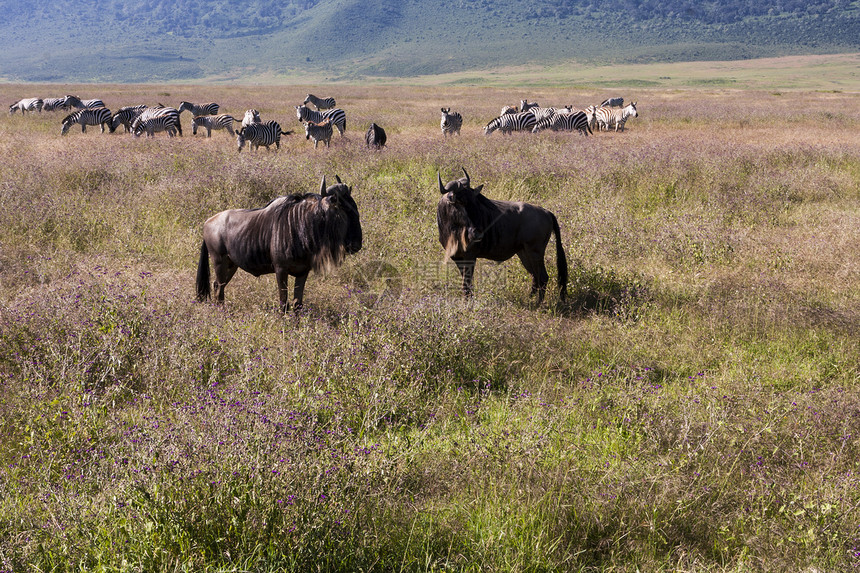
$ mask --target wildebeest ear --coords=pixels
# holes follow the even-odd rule
[[[441,175],[437,171],[438,182],[439,184],[440,194],[444,194],[447,192],[446,191],[441,179]]]
[[[462,169],[465,175],[466,181],[466,185],[469,186],[470,186],[470,178],[468,173],[465,168],[466,167],[462,167]]]
[[[326,182],[325,175],[323,175],[320,186],[320,193],[318,193],[322,196],[326,196]]]
[[[342,182],[338,175],[336,173],[336,180],[338,184],[342,183]]]
[[[481,193],[482,187],[483,189],[483,184],[482,184],[477,187],[473,189],[473,190],[476,195]]]

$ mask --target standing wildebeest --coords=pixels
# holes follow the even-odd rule
[[[439,174],[439,186],[441,197],[437,206],[437,222],[440,242],[447,256],[455,262],[463,279],[462,288],[467,297],[472,294],[472,282],[476,259],[481,258],[501,262],[517,255],[532,279],[531,294],[537,294],[539,305],[543,300],[549,279],[544,260],[545,251],[551,235],[555,234],[558,279],[560,300],[565,300],[568,275],[567,263],[561,240],[559,224],[554,214],[547,210],[527,203],[492,200],[481,195],[482,185],[471,189],[469,175],[463,167],[464,177],[444,185]]]
[[[336,175],[337,184],[326,188],[325,176],[322,179],[319,194],[291,195],[274,199],[266,207],[258,209],[232,209],[217,214],[205,221],[196,282],[197,298],[201,301],[208,299],[214,286],[218,302],[223,302],[225,286],[239,268],[257,277],[275,272],[279,292],[281,313],[289,309],[288,284],[290,275],[295,277],[293,304],[297,311],[302,305],[305,283],[310,271],[325,272],[341,264],[346,255],[358,252],[362,247],[362,232],[358,210],[352,196],[352,188],[342,183]],[[215,285],[210,284],[209,259],[210,253],[215,271]]]
[[[365,135],[365,140],[367,147],[375,149],[381,149],[385,146],[387,139],[386,133],[383,128],[374,123],[371,123],[369,128]]]

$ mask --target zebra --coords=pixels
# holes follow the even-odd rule
[[[43,108],[43,100],[40,98],[24,98],[9,106],[9,113],[13,114],[20,109],[22,115],[25,115],[25,112],[29,111],[31,112],[36,111],[41,112]]]
[[[519,113],[520,111],[518,107],[514,105],[505,105],[501,110],[499,116],[508,114]]]
[[[180,115],[184,110],[189,110],[193,117],[196,116],[217,115],[219,110],[219,104],[213,102],[201,104],[196,104],[185,101],[182,101],[178,109]]]
[[[615,97],[613,98],[609,98],[603,101],[598,107],[624,107],[624,101],[623,97]]]
[[[111,121],[111,112],[108,108],[100,107],[102,108],[85,109],[79,110],[70,114],[63,119],[62,124],[61,135],[66,135],[69,129],[73,124],[77,123],[81,125],[81,129],[85,134],[87,125],[99,125],[103,134],[105,130],[105,125]]]
[[[510,134],[514,131],[531,131],[536,124],[536,119],[534,114],[529,112],[522,112],[515,114],[505,114],[494,119],[484,127],[484,135],[490,135],[494,130],[499,130],[504,134]]]
[[[313,104],[316,108],[318,112],[319,111],[335,108],[336,103],[335,99],[331,97],[325,98],[319,98],[312,94],[307,94],[307,95],[302,105],[306,105],[309,103]]]
[[[536,102],[529,103],[526,98],[525,99],[521,100],[520,108],[520,113],[526,112],[530,109],[533,108],[540,107],[538,103]]]
[[[458,112],[451,112],[451,107],[447,108],[441,108],[441,114],[442,112],[440,127],[444,137],[455,134],[460,135],[463,120],[462,115]]]
[[[258,110],[254,109],[248,109],[245,113],[243,118],[242,125],[243,127],[251,124],[258,123],[262,123]]]
[[[66,97],[60,98],[44,98],[43,101],[42,111],[54,111],[60,109],[66,109]]]
[[[141,105],[131,106],[126,106],[119,109],[112,117],[110,125],[110,132],[112,133],[116,131],[120,125],[123,125],[126,133],[132,132],[132,124],[137,118],[147,107],[146,105],[142,104]]]
[[[337,128],[342,137],[346,129],[346,114],[342,109],[336,108],[321,112],[310,110],[306,105],[296,106],[296,114],[299,121],[304,122],[309,122],[320,123],[329,118],[335,128]]]
[[[195,116],[192,120],[192,134],[196,135],[198,128],[201,127],[205,128],[207,132],[207,137],[210,137],[213,129],[218,130],[223,129],[227,130],[228,138],[233,132],[233,122],[239,120],[228,114],[223,114],[219,115]]]
[[[328,119],[320,123],[308,122],[305,123],[305,129],[306,139],[313,139],[314,143],[314,148],[316,149],[319,141],[322,141],[328,147],[330,147],[330,143],[333,133],[332,122]]]
[[[249,143],[250,150],[254,151],[260,146],[265,146],[268,151],[270,144],[275,144],[278,150],[280,146],[280,139],[281,135],[288,135],[294,133],[291,131],[283,132],[280,125],[275,121],[270,121],[266,123],[253,123],[248,125],[244,125],[241,130],[234,130],[237,140],[237,145],[240,153],[246,141]]]
[[[180,120],[180,113],[175,108],[167,107],[150,107],[143,110],[139,116],[132,122],[132,132],[137,138],[146,131],[147,137],[153,137],[156,132],[162,131],[166,131],[169,137],[173,137],[177,132],[182,137],[182,132]]]
[[[381,149],[386,145],[387,137],[385,130],[380,126],[374,123],[371,123],[368,130],[365,135],[365,141],[368,148]]]
[[[638,113],[636,107],[636,102],[633,102],[622,108],[614,108],[600,107],[595,110],[595,121],[601,130],[608,130],[614,125],[616,132],[620,131],[624,132],[624,125],[629,117],[638,117]]]
[[[99,99],[92,99],[84,100],[72,95],[66,95],[66,105],[69,107],[74,107],[78,109],[90,109],[102,107],[106,107],[103,101]]]
[[[529,113],[534,113],[536,120],[536,124],[532,131],[533,133],[537,133],[542,130],[548,128],[557,114],[569,114],[573,112],[573,107],[569,105],[562,108],[553,108],[555,107],[545,108],[537,107],[529,109]]]
[[[591,131],[588,117],[584,111],[580,110],[575,112],[566,113],[558,112],[546,121],[544,127],[556,131],[579,131],[581,135],[587,136]]]

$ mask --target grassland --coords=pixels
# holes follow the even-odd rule
[[[436,86],[33,86],[0,85],[1,100],[69,93],[104,99],[111,109],[139,102],[219,101],[223,111],[240,116],[249,106],[295,130],[293,107],[309,92],[335,96],[348,116],[347,136],[318,151],[300,135],[289,136],[279,152],[239,153],[225,134],[192,137],[185,113],[185,137],[142,139],[90,129],[60,137],[60,114],[2,116],[0,130],[0,571],[844,571],[860,566],[860,102],[853,92],[628,88],[624,90],[450,86]],[[195,302],[193,284],[203,220],[222,209],[260,206],[278,195],[316,190],[322,174],[353,184],[364,230],[364,248],[330,276],[310,276],[301,315],[280,316],[273,277],[235,276],[223,306]],[[437,172],[454,179],[464,165],[489,198],[529,200],[557,214],[571,267],[570,300],[534,306],[525,272],[516,261],[479,267],[475,299],[464,301],[436,238]],[[585,106],[617,92],[640,107],[624,133],[483,136],[480,128],[505,105],[526,97],[544,104]],[[441,139],[437,110],[450,105],[466,117],[461,138]],[[372,120],[386,128],[390,145],[382,152],[367,152],[361,135]]]

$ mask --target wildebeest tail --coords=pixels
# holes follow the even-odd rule
[[[210,272],[209,255],[208,248],[205,241],[203,241],[200,250],[200,257],[198,265],[196,281],[197,299],[201,302],[210,298],[211,292]]]
[[[562,243],[559,224],[554,214],[552,215],[553,229],[555,236],[559,293],[560,298],[563,302],[566,298],[568,278],[568,266]]]

